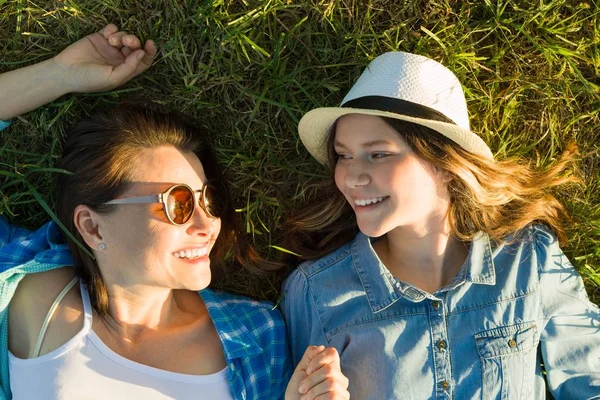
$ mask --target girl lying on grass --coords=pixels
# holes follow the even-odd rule
[[[110,112],[96,113],[77,122],[67,137],[60,167],[71,174],[58,174],[56,185],[56,209],[59,220],[69,231],[68,247],[54,221],[33,232],[11,226],[0,216],[0,322],[1,328],[0,365],[1,399],[37,399],[280,399],[316,399],[347,399],[347,379],[341,374],[336,350],[311,346],[293,375],[283,319],[273,305],[207,289],[213,268],[224,262],[225,254],[233,252],[244,266],[259,270],[259,261],[240,231],[225,180],[206,134],[172,115],[141,108],[121,108]],[[101,31],[80,40],[49,61],[0,75],[0,119],[7,120],[69,92],[100,91],[114,88],[150,67],[157,50],[150,40],[142,47],[137,37],[123,33],[111,24]]]
[[[320,108],[308,112],[299,123],[299,134],[305,146],[317,160],[331,169],[333,183],[326,183],[316,203],[300,211],[291,222],[289,248],[310,260],[300,265],[284,283],[283,309],[288,328],[294,361],[298,364],[307,345],[333,346],[339,351],[343,370],[350,381],[349,391],[354,399],[544,399],[548,389],[556,399],[587,399],[600,397],[600,311],[588,298],[581,279],[558,245],[567,241],[563,225],[566,210],[547,190],[575,180],[565,172],[575,158],[575,148],[569,147],[552,167],[539,171],[515,160],[497,161],[486,144],[470,130],[465,98],[460,84],[452,72],[430,58],[396,51],[376,57],[337,108]]]

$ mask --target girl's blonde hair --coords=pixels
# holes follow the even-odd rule
[[[503,242],[510,235],[517,233],[531,223],[541,223],[547,225],[557,236],[562,245],[567,241],[564,225],[569,216],[564,207],[550,191],[564,184],[580,182],[572,172],[577,155],[577,148],[574,142],[569,143],[559,159],[548,168],[538,169],[521,159],[515,158],[499,161],[478,156],[463,149],[457,144],[439,133],[421,125],[390,118],[382,118],[399,133],[417,155],[435,167],[450,174],[452,178],[447,185],[451,200],[448,216],[452,232],[460,240],[471,241],[479,231],[486,232],[495,242]],[[316,258],[326,254],[352,239],[358,231],[353,211],[335,185],[332,175],[330,180],[311,185],[317,201],[303,207],[290,217],[284,229],[285,246],[305,259]],[[335,169],[337,158],[333,146],[336,124],[331,129],[326,143],[331,171]]]

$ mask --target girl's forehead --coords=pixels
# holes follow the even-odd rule
[[[349,114],[338,119],[335,132],[334,145],[343,145],[346,143],[359,144],[364,146],[369,145],[382,144],[407,145],[401,133],[397,131],[382,118],[376,116],[357,114]]]

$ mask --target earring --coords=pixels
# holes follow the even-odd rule
[[[99,251],[100,250],[101,251],[106,249],[106,245],[103,243],[99,243],[97,247]]]

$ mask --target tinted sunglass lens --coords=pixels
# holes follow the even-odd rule
[[[167,200],[167,212],[172,220],[177,224],[184,224],[189,220],[194,210],[194,194],[187,188],[183,186],[174,187],[169,194]]]
[[[217,188],[211,184],[207,184],[204,193],[203,201],[205,210],[214,218],[219,218],[222,216],[224,205],[224,203]]]

